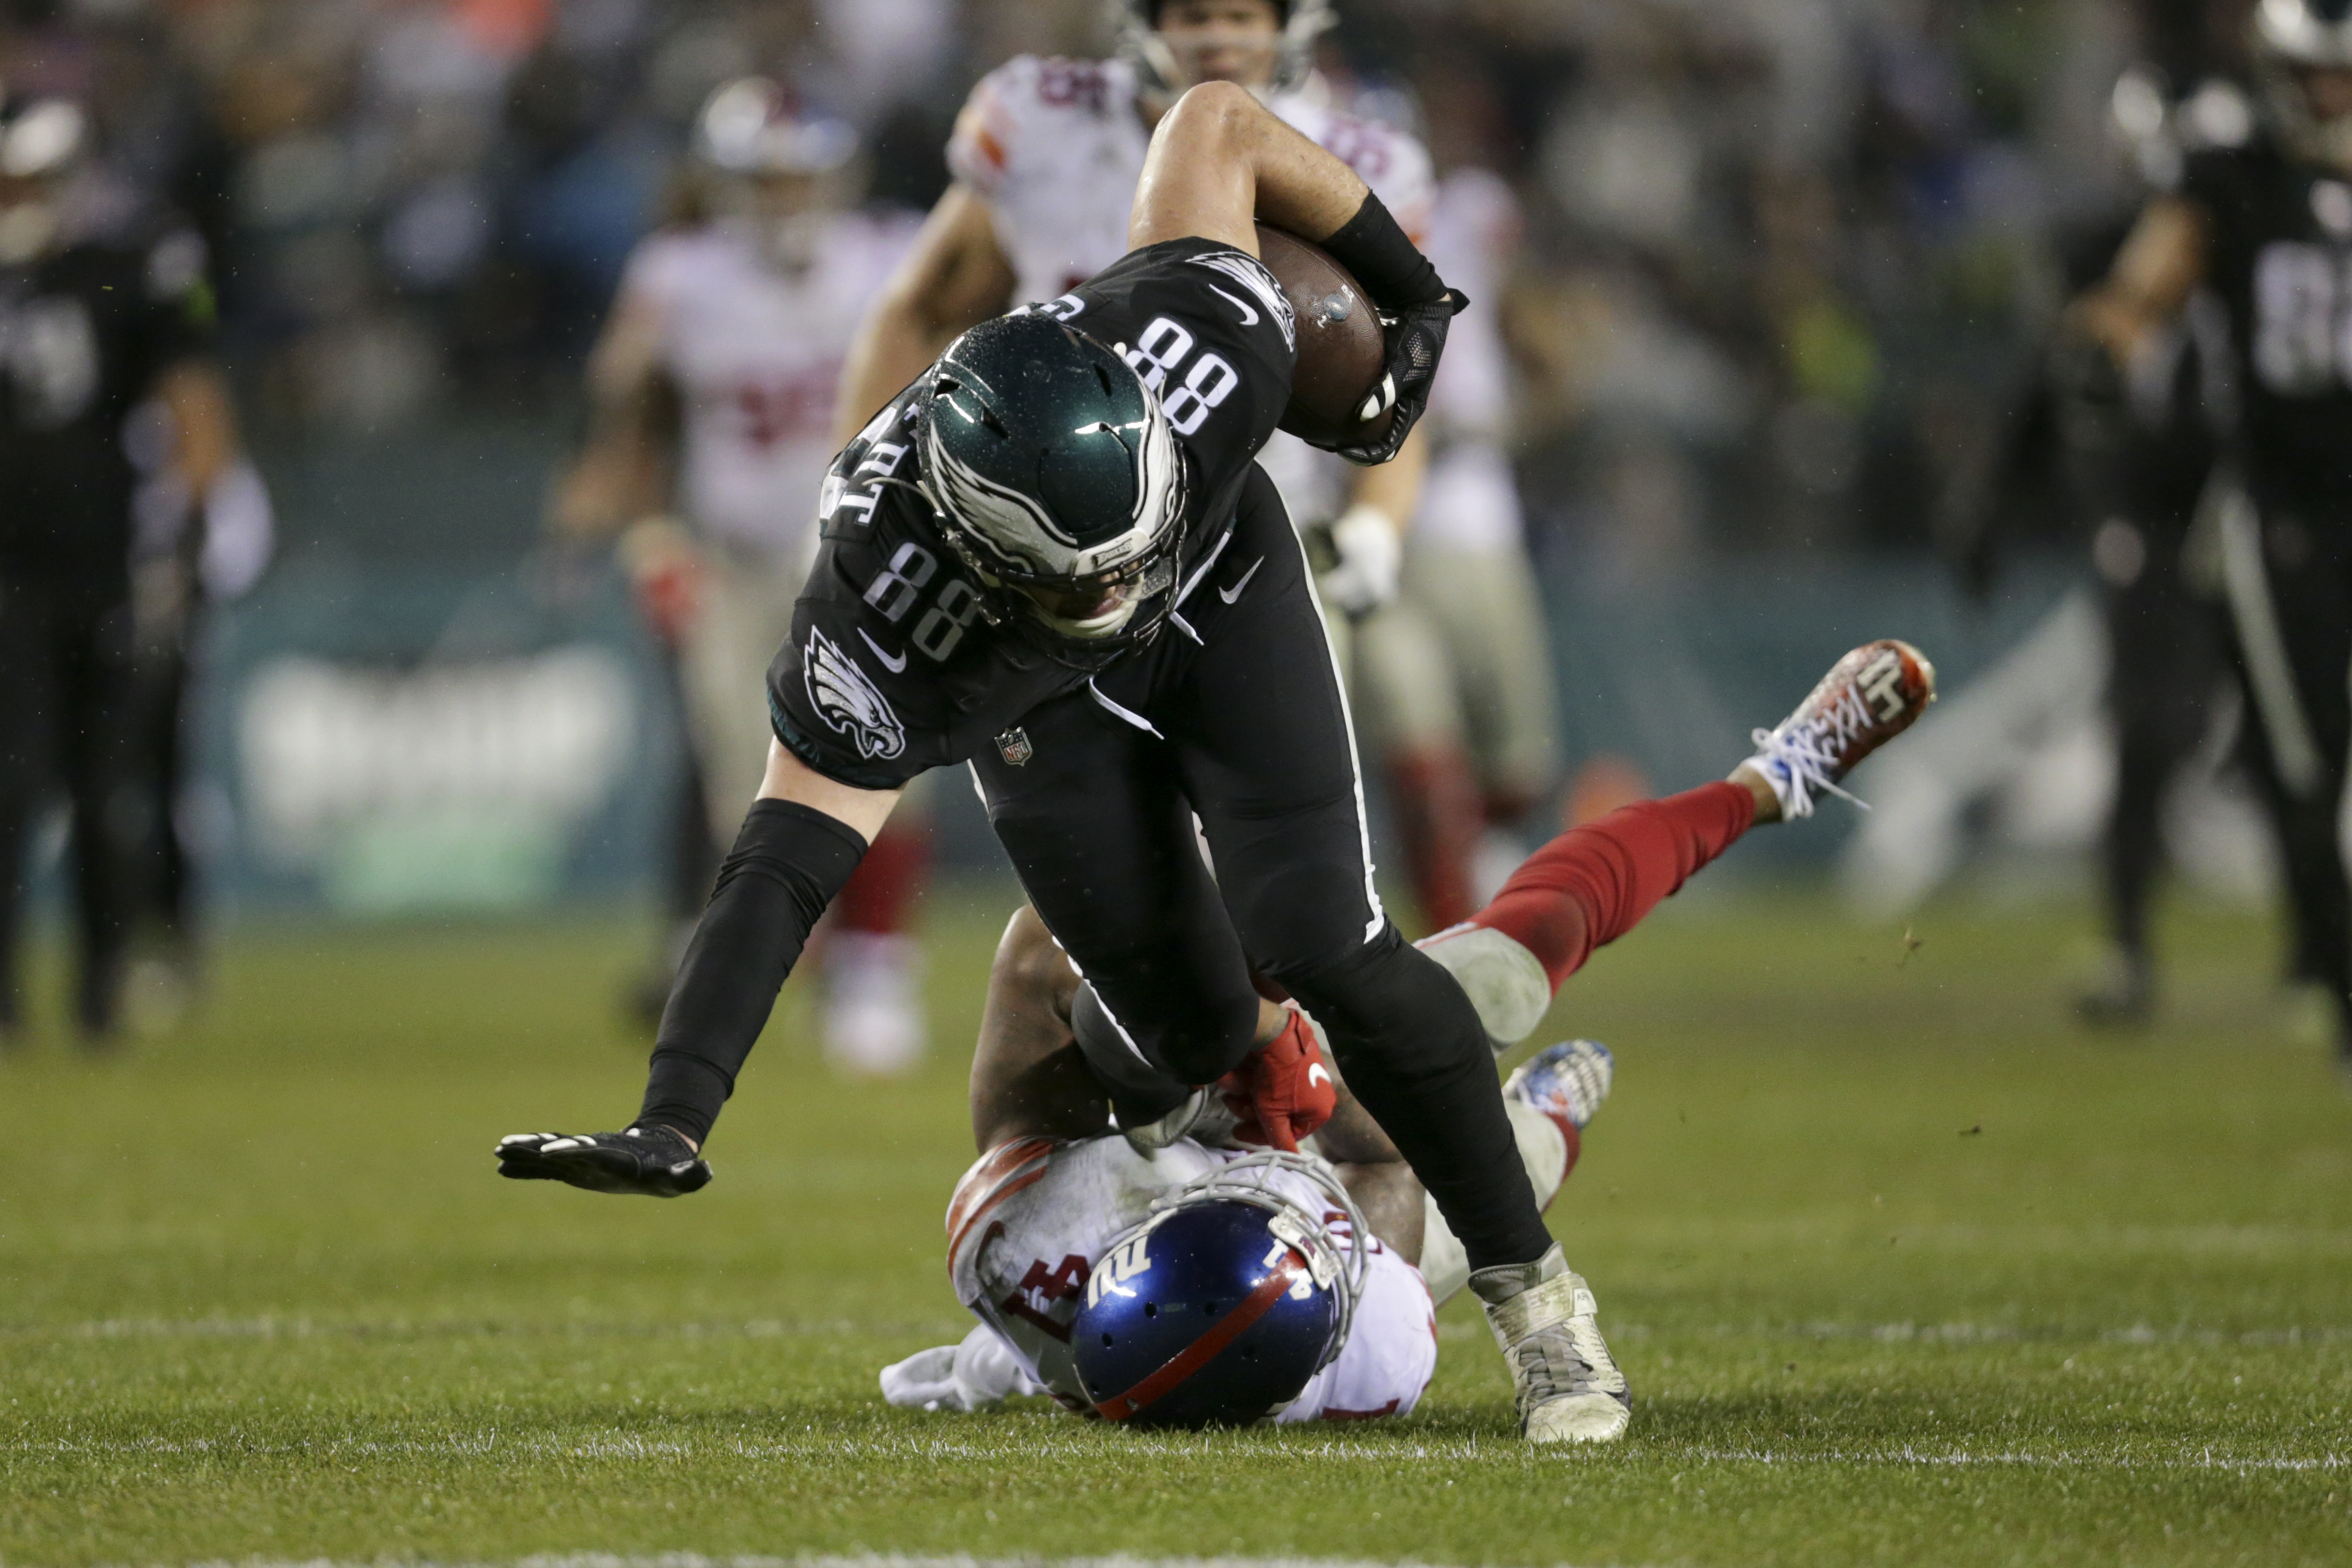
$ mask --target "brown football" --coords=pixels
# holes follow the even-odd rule
[[[1262,259],[1288,297],[1296,319],[1297,357],[1289,402],[1278,427],[1320,444],[1375,440],[1384,432],[1394,413],[1384,413],[1369,423],[1358,422],[1356,412],[1379,383],[1385,358],[1385,341],[1377,313],[1354,278],[1321,248],[1286,232],[1259,225],[1256,231]]]

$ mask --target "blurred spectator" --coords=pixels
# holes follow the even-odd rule
[[[137,718],[131,564],[137,480],[126,439],[137,407],[152,398],[167,430],[154,442],[190,495],[228,508],[235,490],[257,488],[240,465],[227,389],[207,357],[215,314],[202,240],[189,229],[124,202],[90,153],[95,129],[79,101],[58,93],[0,99],[0,1038],[20,1025],[16,942],[27,891],[26,853],[31,823],[55,791],[68,796],[79,959],[74,1017],[87,1044],[108,1040],[118,1025],[124,958],[136,902],[130,852],[146,795],[131,755]]]

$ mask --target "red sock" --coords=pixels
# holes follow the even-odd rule
[[[1555,837],[1525,861],[1489,905],[1472,917],[1471,925],[1499,930],[1527,946],[1545,967],[1554,988],[1582,966],[1594,949],[1622,936],[1699,868],[1722,852],[1752,824],[1756,800],[1746,788],[1725,780],[1664,799],[1637,802]]]
[[[878,935],[897,935],[905,932],[926,881],[931,849],[928,826],[919,819],[915,824],[885,826],[832,904],[835,920],[839,929]]]
[[[1403,751],[1391,758],[1392,800],[1407,865],[1422,915],[1432,929],[1443,929],[1468,918],[1474,907],[1473,863],[1484,824],[1483,803],[1466,758],[1457,751],[1443,747]]]

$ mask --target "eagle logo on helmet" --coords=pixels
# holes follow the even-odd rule
[[[888,760],[903,754],[907,743],[904,729],[893,708],[860,666],[821,632],[812,628],[803,662],[804,685],[812,706],[830,727],[852,739],[866,760]]]

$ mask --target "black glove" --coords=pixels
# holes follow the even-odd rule
[[[1378,465],[1392,459],[1425,410],[1452,319],[1470,304],[1461,291],[1450,288],[1443,298],[1383,318],[1387,355],[1381,382],[1360,413],[1366,423],[1392,407],[1395,412],[1379,438],[1333,447],[1339,455],[1360,465]]]
[[[495,1149],[501,1176],[515,1179],[561,1180],[591,1191],[668,1197],[696,1191],[709,1183],[713,1172],[683,1135],[666,1126],[655,1126],[575,1136],[558,1134],[514,1134],[501,1139]]]

